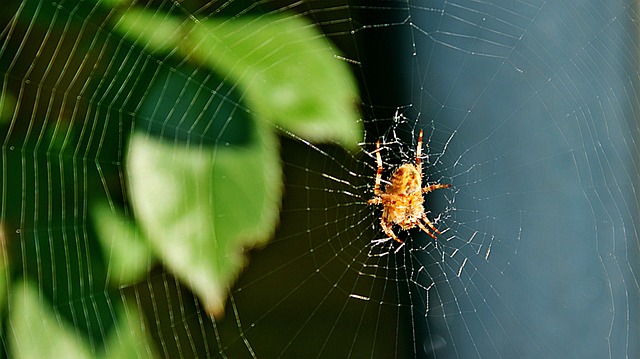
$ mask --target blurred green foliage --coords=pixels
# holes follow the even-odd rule
[[[245,96],[250,116],[233,116],[241,104],[225,95],[218,109],[232,108],[200,122],[219,124],[221,128],[217,135],[217,146],[197,147],[137,134],[129,142],[127,165],[131,201],[140,227],[154,255],[197,293],[210,314],[222,314],[227,293],[244,264],[244,250],[265,243],[274,234],[282,192],[282,176],[276,132],[278,126],[308,140],[337,142],[354,149],[362,135],[354,105],[356,97],[355,82],[344,65],[334,59],[334,52],[314,26],[301,17],[277,15],[249,16],[230,20],[207,19],[200,22],[174,17],[158,12],[133,8],[120,14],[115,28],[122,35],[156,56],[174,52],[197,65],[224,75],[225,81],[236,84]],[[169,105],[169,112],[180,111],[181,94],[173,101],[163,96],[152,107],[154,112]],[[249,133],[250,143],[235,145],[221,139],[222,133]],[[182,92],[190,88],[160,81],[163,93],[178,89]],[[202,115],[188,106],[176,127],[184,127],[185,117]],[[157,91],[151,86],[149,93]]]
[[[10,344],[13,349],[13,357],[18,359],[25,358],[66,358],[70,359],[95,358],[150,358],[157,357],[153,348],[144,344],[150,342],[144,332],[144,325],[136,307],[129,305],[119,312],[120,317],[117,321],[119,326],[115,328],[107,335],[108,339],[103,348],[100,352],[95,352],[76,334],[76,330],[71,324],[60,320],[54,311],[41,301],[37,290],[28,283],[15,284],[12,290],[12,300],[15,304],[9,319],[12,327]]]
[[[8,50],[20,49],[10,61],[0,61],[1,72],[9,78],[7,91],[0,96],[0,123],[5,139],[5,185],[14,189],[4,199],[9,205],[4,231],[9,237],[9,274],[0,277],[7,278],[11,338],[6,342],[16,357],[124,357],[120,354],[155,356],[142,329],[139,306],[127,305],[119,293],[104,288],[126,288],[144,280],[155,262],[165,267],[196,294],[210,315],[222,314],[227,294],[246,262],[245,250],[266,244],[273,235],[279,219],[283,182],[278,133],[314,142],[333,142],[354,150],[363,136],[355,104],[357,97],[355,81],[326,38],[301,16],[285,14],[202,19],[173,16],[161,11],[131,7],[128,1],[79,2],[76,7],[46,6],[34,1],[23,2],[15,22],[19,28],[8,43]],[[34,25],[27,46],[22,45],[20,31]],[[13,94],[25,90],[18,106]]]

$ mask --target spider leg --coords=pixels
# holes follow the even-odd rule
[[[421,129],[419,133],[418,142],[416,152],[416,161],[417,169],[419,174],[422,175],[421,155],[422,151],[423,135],[423,130]]]
[[[399,239],[392,230],[390,226],[389,227],[383,219],[381,219],[380,224],[381,222],[381,226],[386,235],[387,235],[391,238],[400,243],[403,244],[404,242]]]
[[[380,190],[381,176],[383,169],[383,165],[380,153],[380,143],[379,139],[376,143],[376,154],[377,170],[375,184],[374,189],[374,193],[377,197],[379,195],[381,191]]]
[[[420,221],[416,222],[420,228],[421,229],[427,234],[431,236],[431,238],[436,239],[438,239],[435,234],[431,233],[431,231],[420,222],[418,222]]]
[[[442,234],[441,233],[433,224],[423,212],[421,218],[435,233],[440,234]],[[426,229],[427,228],[423,226],[420,221],[417,221],[418,225],[435,239],[436,237]]]
[[[437,189],[443,189],[450,188],[451,186],[451,184],[433,184],[423,188],[422,191],[424,193],[428,193],[433,191]]]

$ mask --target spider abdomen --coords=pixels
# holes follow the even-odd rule
[[[422,191],[421,186],[421,175],[413,164],[404,164],[394,171],[390,180],[390,184],[386,188],[386,193],[399,194],[411,195]]]

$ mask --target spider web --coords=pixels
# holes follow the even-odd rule
[[[99,192],[111,207],[128,207],[123,158],[133,122],[164,137],[182,141],[224,143],[220,132],[243,121],[238,113],[252,113],[244,104],[236,103],[232,113],[211,116],[206,108],[190,107],[205,123],[195,131],[182,131],[179,124],[140,114],[136,106],[154,95],[144,90],[145,73],[171,72],[183,65],[178,59],[127,45],[111,25],[107,1],[9,1],[0,17],[0,65],[3,81],[0,126],[2,130],[2,201],[0,217],[4,272],[2,343],[4,357],[20,357],[12,341],[21,324],[11,317],[21,306],[18,285],[26,278],[36,287],[38,302],[53,312],[54,324],[65,325],[90,348],[88,356],[100,356],[115,330],[117,342],[126,342],[138,332],[132,356],[189,357],[258,357],[615,358],[639,356],[640,244],[638,237],[638,14],[635,2],[597,0],[576,2],[516,1],[306,1],[196,1],[120,2],[115,8],[141,7],[157,13],[179,16],[191,22],[221,14],[232,23],[248,13],[300,14],[316,24],[335,46],[336,61],[347,63],[359,81],[364,135],[357,151],[348,152],[334,143],[316,143],[278,127],[284,178],[284,194],[278,229],[267,245],[250,252],[247,266],[230,292],[224,316],[209,317],[197,296],[164,266],[148,262],[143,280],[116,287],[104,275],[114,268],[96,241],[90,212],[92,196]],[[378,224],[382,209],[368,205],[376,175],[375,142],[381,141],[385,180],[399,164],[414,161],[418,132],[424,130],[424,182],[453,184],[424,196],[428,216],[441,233],[436,241],[418,230],[396,231],[405,243],[401,245],[385,237]],[[216,86],[201,67],[186,75],[176,94],[197,88],[223,102],[232,102],[233,79],[225,78]],[[127,302],[144,318],[135,331],[116,326]],[[185,105],[170,101],[169,112]]]

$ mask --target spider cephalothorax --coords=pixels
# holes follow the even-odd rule
[[[416,153],[415,164],[405,163],[395,170],[385,188],[381,190],[382,159],[380,153],[380,140],[376,144],[377,171],[374,189],[375,197],[369,200],[368,204],[383,204],[383,211],[380,221],[381,227],[385,233],[399,243],[403,243],[392,230],[394,223],[404,230],[418,227],[436,240],[436,235],[441,233],[426,216],[423,203],[424,201],[423,194],[439,189],[450,188],[451,184],[432,184],[422,188],[422,171],[421,158],[423,130],[420,130]]]

